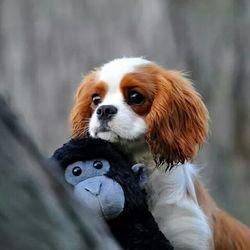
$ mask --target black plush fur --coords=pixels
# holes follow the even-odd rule
[[[84,138],[85,139],[72,140],[65,144],[54,153],[53,158],[57,160],[61,166],[65,169],[68,165],[77,161],[81,161],[97,159],[105,159],[109,161],[111,166],[110,171],[105,175],[110,178],[111,178],[120,184],[123,189],[125,196],[125,207],[122,213],[117,217],[111,220],[107,220],[107,223],[113,235],[124,249],[129,250],[164,250],[172,250],[173,248],[170,243],[159,229],[158,226],[148,208],[146,201],[146,195],[145,190],[141,190],[137,179],[131,168],[134,163],[129,157],[121,152],[112,144],[106,141],[100,139]]]

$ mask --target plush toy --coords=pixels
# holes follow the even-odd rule
[[[123,154],[112,144],[106,141],[100,139],[84,138],[85,139],[72,140],[65,144],[54,152],[53,158],[56,159],[64,170],[65,180],[73,187],[75,195],[78,199],[97,213],[104,217],[113,235],[124,249],[143,250],[151,249],[160,250],[174,249],[159,229],[152,215],[149,211],[146,201],[146,194],[147,174],[145,168],[139,164],[134,164],[127,156]]]

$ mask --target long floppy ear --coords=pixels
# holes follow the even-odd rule
[[[150,112],[147,116],[146,119],[148,126],[147,140],[155,159],[156,163],[160,164],[167,163],[169,167],[179,163],[182,163],[193,158],[199,146],[205,142],[208,131],[208,112],[200,96],[193,87],[191,82],[179,72],[175,71],[168,71],[159,67],[156,71],[156,82],[157,88],[155,97]]]
[[[84,78],[83,82],[81,83],[80,84],[76,92],[74,105],[71,111],[70,117],[70,121],[72,128],[72,137],[77,138],[85,136],[87,133],[89,120],[91,116],[92,111],[91,104],[92,100],[91,98],[93,93],[92,92],[93,86],[95,82],[96,72],[92,72]]]

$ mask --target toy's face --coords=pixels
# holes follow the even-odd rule
[[[123,211],[125,204],[125,196],[122,188],[120,184],[112,179],[106,176],[110,169],[110,164],[107,160],[101,159],[96,159],[94,160],[82,161],[78,161],[71,164],[66,167],[65,172],[65,177],[66,181],[74,187],[74,192],[78,200],[83,203],[102,216],[106,219],[112,219],[116,217]]]

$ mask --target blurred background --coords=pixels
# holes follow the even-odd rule
[[[178,0],[126,0],[88,0],[0,0],[0,91],[19,114],[28,130],[44,153],[48,155],[70,137],[69,115],[73,102],[74,92],[83,75],[92,69],[116,57],[129,56],[144,56],[170,69],[185,70],[189,73],[209,110],[211,119],[210,126],[210,135],[207,143],[201,150],[196,160],[201,169],[201,174],[208,189],[219,205],[250,226],[250,0]]]

